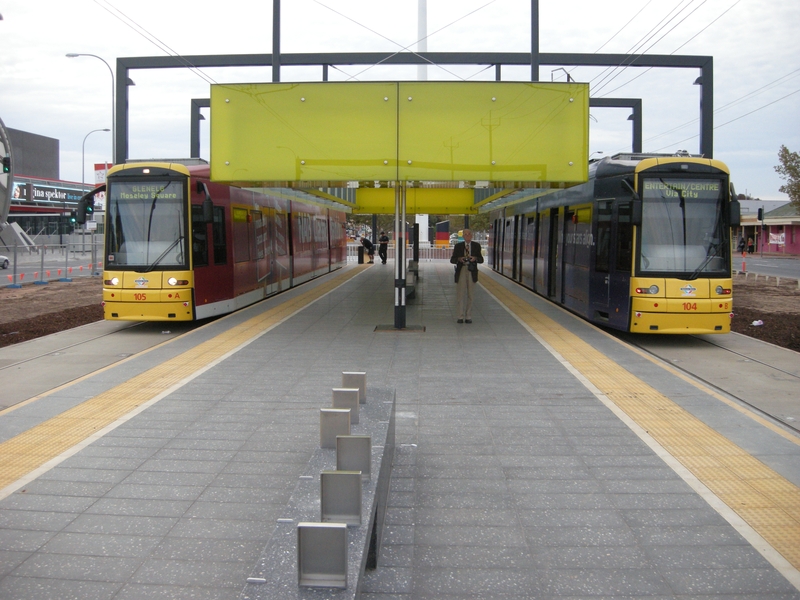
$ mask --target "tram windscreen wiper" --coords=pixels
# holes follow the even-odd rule
[[[144,272],[148,272],[152,271],[165,256],[178,244],[184,240],[183,236],[180,236],[172,242],[161,254],[157,259],[150,264]]]
[[[721,244],[712,242],[712,243],[709,249],[713,248],[714,252],[707,255],[707,256],[704,260],[695,270],[688,278],[688,280],[696,280],[705,268],[713,259],[721,256],[720,250],[721,248]]]

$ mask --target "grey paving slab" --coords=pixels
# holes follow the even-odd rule
[[[452,272],[447,262],[421,263],[422,282],[407,312],[407,323],[425,325],[425,333],[375,332],[375,325],[392,323],[393,272],[372,268],[116,429],[0,503],[0,598],[148,599],[155,598],[238,599],[246,578],[267,544],[318,439],[318,408],[330,405],[330,388],[338,386],[342,371],[366,370],[369,383],[397,389],[396,435],[398,444],[379,568],[365,578],[362,594],[364,600],[648,598],[800,598],[800,594],[754,549],[479,287],[476,294],[474,323],[468,327],[454,323]],[[717,400],[546,303],[531,302],[692,413],[724,431],[734,432],[745,448],[789,474],[799,471],[796,450]],[[0,439],[91,397],[300,292],[302,288],[207,326],[12,413],[15,419],[0,418]]]

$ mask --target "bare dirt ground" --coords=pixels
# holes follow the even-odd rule
[[[45,285],[29,284],[17,289],[0,287],[0,348],[103,319],[101,277],[74,278],[72,282],[55,282]],[[734,317],[732,323],[733,331],[800,352],[800,291],[797,280],[782,279],[779,286],[776,278],[755,277],[751,273],[747,278],[738,274],[734,280]],[[753,325],[753,321],[762,321],[763,325]]]

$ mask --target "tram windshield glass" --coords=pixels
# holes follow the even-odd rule
[[[724,222],[724,180],[716,179],[643,178],[642,183],[642,212],[640,273],[666,273],[689,278],[726,275],[729,262],[727,238]]]
[[[108,184],[106,222],[106,268],[135,268],[139,270],[183,269],[188,268],[186,248],[186,207],[184,189],[184,180],[140,181],[128,181],[110,180]]]

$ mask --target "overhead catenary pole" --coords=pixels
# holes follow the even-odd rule
[[[406,269],[405,260],[406,228],[406,182],[395,181],[395,188],[395,299],[395,329],[406,329]]]
[[[535,82],[539,81],[539,9],[538,0],[531,0],[531,81]]]
[[[420,54],[427,52],[427,0],[418,0],[418,32],[417,36],[418,40],[417,45],[417,52]],[[427,63],[419,64],[417,69],[419,82],[427,80]]]
[[[272,61],[272,78],[273,82],[280,82],[280,69],[281,65],[280,48],[280,0],[273,0],[273,38]]]

